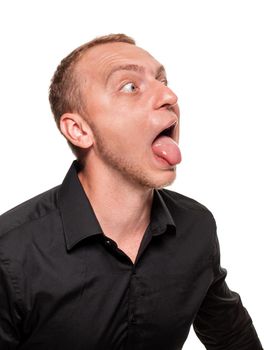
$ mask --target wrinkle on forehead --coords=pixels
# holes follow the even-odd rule
[[[141,65],[146,66],[146,69],[150,71],[154,74],[155,70],[160,66],[160,63],[151,56],[148,52],[141,48],[131,44],[125,43],[109,43],[105,44],[102,44],[91,48],[87,51],[78,64],[78,67],[76,67],[76,72],[84,83],[89,78],[99,80],[104,79],[112,69],[116,65],[120,65],[129,63],[133,63]]]

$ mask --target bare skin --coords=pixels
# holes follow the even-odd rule
[[[159,62],[154,59],[148,52],[136,46],[125,43],[109,43],[89,49],[79,63],[76,70],[82,87],[83,101],[85,111],[82,115],[75,113],[65,113],[61,119],[61,130],[67,139],[77,146],[86,151],[85,164],[84,168],[79,174],[80,181],[91,203],[105,235],[116,241],[118,247],[130,257],[131,261],[135,261],[142,238],[149,223],[154,188],[159,188],[169,185],[174,181],[176,174],[176,167],[160,163],[154,157],[151,146],[154,139],[162,130],[173,123],[179,121],[179,109],[177,103],[177,97],[166,84],[166,75]],[[175,128],[174,138],[178,143],[179,126]]]

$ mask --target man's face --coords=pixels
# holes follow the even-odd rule
[[[108,43],[89,49],[78,65],[77,70],[82,88],[84,106],[87,112],[87,119],[94,134],[94,143],[90,152],[94,152],[95,157],[109,167],[116,170],[128,180],[138,185],[150,188],[159,188],[171,184],[175,178],[176,172],[175,166],[170,165],[155,156],[152,149],[152,143],[159,133],[174,123],[178,123],[179,113],[177,102],[177,97],[166,85],[166,76],[163,67],[149,53],[136,46],[125,43]],[[178,142],[179,126],[175,126],[171,136]]]

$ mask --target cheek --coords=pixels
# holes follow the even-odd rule
[[[147,124],[148,114],[144,109],[145,107],[138,109],[137,106],[129,106],[127,102],[121,101],[109,103],[109,101],[101,101],[102,103],[96,107],[96,113],[94,114],[93,123],[97,132],[104,141],[113,144],[117,144],[121,147],[135,147],[142,144],[142,146],[147,139],[149,131],[149,128]]]
[[[133,152],[134,156],[135,150],[140,150],[140,152],[144,150],[145,146],[144,135],[142,128],[136,128],[135,125],[130,126],[127,124],[123,125],[117,124],[112,124],[110,123],[101,130],[100,134],[104,141],[114,152],[119,153],[121,152],[129,157]]]

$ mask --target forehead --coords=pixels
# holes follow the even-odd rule
[[[106,76],[112,69],[120,65],[131,64],[138,65],[144,67],[148,71],[154,74],[154,73],[161,64],[149,53],[143,49],[137,46],[131,44],[125,43],[108,43],[106,44],[101,44],[91,48],[86,52],[80,61],[78,65],[78,71],[82,73],[88,73],[92,77],[96,77],[96,79],[102,78]]]

